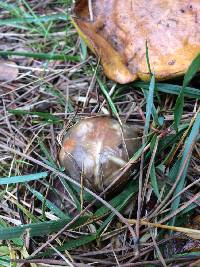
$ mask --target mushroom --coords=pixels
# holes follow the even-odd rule
[[[92,117],[83,119],[67,130],[62,141],[62,147],[59,154],[59,159],[61,166],[65,167],[66,172],[75,180],[81,182],[81,178],[82,176],[84,186],[96,192],[101,192],[116,179],[122,169],[127,163],[132,155],[136,152],[140,144],[138,136],[138,130],[136,127],[123,123],[121,126],[118,121],[113,118],[105,116],[101,116],[97,117]],[[119,185],[129,178],[130,173],[125,173],[116,184]]]
[[[109,78],[121,83],[127,83],[133,81],[138,78],[145,80],[150,79],[146,56],[146,41],[148,46],[150,65],[158,80],[169,79],[184,74],[192,61],[200,51],[200,0],[139,0],[128,0],[124,1],[118,0],[93,0],[89,6],[89,1],[85,0],[77,0],[74,9],[75,16],[73,22],[78,32],[83,38],[91,49],[101,60],[105,73]]]

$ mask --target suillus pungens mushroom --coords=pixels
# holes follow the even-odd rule
[[[83,180],[83,185],[95,192],[102,192],[119,174],[121,169],[125,166],[129,159],[137,150],[140,144],[140,139],[138,136],[138,129],[135,127],[124,123],[120,124],[117,119],[105,116],[98,116],[83,119],[67,130],[67,131],[62,140],[62,147],[59,154],[59,159],[61,166],[65,167],[66,172],[75,180],[81,182],[81,176]],[[130,174],[126,172],[120,179],[119,185],[120,184],[127,179]]]
[[[145,80],[150,78],[146,57],[146,43],[147,43],[151,68],[158,80],[169,79],[184,74],[192,61],[200,51],[200,1],[198,0],[139,0],[93,0],[90,7],[88,0],[77,0],[75,4],[73,21],[76,28],[79,33],[91,49],[101,60],[105,73],[109,78],[121,83],[127,83],[133,81],[138,78]]]

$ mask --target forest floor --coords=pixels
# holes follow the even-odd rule
[[[128,266],[200,266],[200,137],[200,75],[195,73],[196,64],[191,66],[185,77],[188,82],[184,90],[184,103],[177,105],[182,87],[184,77],[165,82],[155,82],[152,76],[151,83],[138,81],[125,85],[117,84],[106,77],[97,59],[92,55],[78,35],[70,20],[72,1],[42,0],[25,0],[13,1],[0,1],[0,266]],[[141,131],[141,148],[133,155],[131,164],[135,164],[136,169],[124,189],[106,202],[101,198],[88,207],[91,197],[89,193],[85,193],[82,200],[80,193],[80,188],[69,181],[69,177],[59,165],[58,156],[60,145],[57,138],[64,127],[83,118],[98,115],[111,115],[135,126]],[[63,194],[55,184],[58,180],[70,194]],[[183,115],[178,125],[176,119],[179,114]],[[129,213],[123,211],[129,204]],[[195,61],[200,67],[200,57]]]

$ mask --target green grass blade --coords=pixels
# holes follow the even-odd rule
[[[22,247],[23,247],[24,243],[24,240],[21,238],[12,238],[11,240],[15,246]],[[0,218],[0,228],[6,228],[10,227],[4,220]]]
[[[48,160],[48,161],[50,165],[51,166],[56,169],[58,168],[51,155],[49,151],[43,142],[38,138],[39,144],[41,150]]]
[[[115,197],[111,200],[108,202],[113,206],[111,207],[116,207],[120,206],[120,204],[124,202],[128,198],[129,198],[138,191],[138,181],[136,180],[129,182],[125,188],[119,195]],[[110,210],[110,209],[104,206],[101,206],[94,214],[94,216],[101,216],[106,213],[111,211]]]
[[[106,85],[100,80],[98,76],[96,76],[97,80],[99,84],[100,88],[105,96],[107,101],[108,101],[108,103],[113,113],[118,119],[120,121],[121,121],[119,117],[118,112],[113,102],[113,101],[108,92],[108,89]]]
[[[63,228],[66,224],[70,222],[70,220],[68,219],[61,219],[54,221],[50,221],[35,223],[18,226],[5,228],[0,228],[0,240],[7,240],[20,237],[27,232],[29,233],[30,237],[38,236],[42,236],[50,234],[54,232],[56,232]],[[88,216],[83,216],[85,217],[82,217],[75,223],[68,228],[72,229],[73,227],[77,227],[85,223],[89,218]]]
[[[152,77],[152,73],[149,59],[149,53],[148,42],[146,39],[146,60],[149,72],[150,77]]]
[[[185,88],[189,83],[197,72],[199,71],[200,67],[200,52],[194,60],[193,60],[186,73],[185,74],[182,88],[180,93],[176,101],[175,107],[174,110],[174,117],[175,127],[178,132],[178,127],[183,113],[184,99],[184,93],[183,93]]]
[[[1,256],[0,259],[0,266],[10,267],[11,266],[9,261],[10,259],[10,257],[8,256]]]
[[[74,56],[62,54],[58,54],[44,53],[39,53],[23,52],[5,51],[0,51],[0,56],[14,56],[12,55],[19,56],[28,57],[36,59],[51,60],[57,60],[68,61],[79,62],[80,60],[80,56]]]
[[[135,153],[131,158],[130,161],[134,162],[137,161],[142,154],[145,147],[146,147],[147,143],[146,143],[142,145]]]
[[[9,255],[10,252],[8,246],[2,246],[4,245],[0,246],[0,256],[5,255]]]
[[[151,159],[149,165],[150,170],[149,175],[150,175],[151,183],[153,190],[158,199],[160,199],[159,189],[156,175],[155,166],[154,161],[155,163],[155,157],[158,149],[158,145],[159,139],[157,135],[154,135],[151,141],[150,145]]]
[[[190,204],[187,208],[180,212],[181,213],[177,215],[180,216],[181,216],[188,213],[194,209],[199,206],[198,203],[199,201],[200,203],[200,198],[199,198],[196,200],[197,204],[194,203]]]
[[[152,106],[152,115],[154,120],[157,125],[161,124],[159,122],[159,121],[157,112],[154,103]],[[143,92],[145,96],[146,100],[148,97],[148,92],[143,90]]]
[[[184,96],[182,92],[182,90],[176,101],[175,107],[174,110],[174,118],[175,128],[178,133],[178,129],[179,125],[183,112],[184,100]]]
[[[9,12],[12,16],[20,17],[23,13],[22,9],[18,6],[16,4],[6,3],[6,1],[0,1],[0,7],[5,10]]]
[[[76,190],[73,190],[73,185],[69,183],[71,182],[66,181],[63,177],[59,177],[60,180],[63,186],[68,193],[69,193],[73,200],[75,204],[78,211],[80,212],[81,210],[80,197],[79,199],[74,191]]]
[[[33,10],[30,6],[25,0],[21,0],[22,3],[28,11],[29,12],[28,15],[28,17],[30,13],[36,20],[37,18],[37,16]],[[37,21],[37,23],[41,29],[44,33],[46,36],[47,32],[46,30],[45,27],[41,22]]]
[[[57,20],[68,20],[69,18],[66,14],[60,13],[58,13],[53,15],[41,16],[33,17],[33,16],[22,18],[13,18],[0,20],[0,26],[4,26],[2,25],[9,26],[13,26],[26,23],[32,23],[47,22]]]
[[[81,57],[82,61],[85,61],[87,57],[87,53],[88,55],[87,50],[87,46],[85,42],[81,39],[80,45],[81,49]]]
[[[45,122],[49,123],[53,123],[58,124],[62,122],[58,117],[54,116],[54,115],[47,112],[35,112],[24,110],[19,110],[15,109],[17,110],[8,110],[9,112],[10,113],[14,115],[34,115],[40,117],[45,120]]]
[[[32,214],[30,211],[21,204],[19,202],[12,200],[12,202],[14,202],[18,209],[22,211],[31,221],[31,222],[36,223],[40,222],[40,219]]]
[[[130,184],[129,182],[123,192],[110,201],[110,204],[114,207],[119,211],[121,211],[131,198],[138,190],[138,181],[131,181]],[[98,234],[99,235],[108,224],[115,216],[114,212],[113,214],[112,212],[105,221],[104,219],[104,221],[100,227],[97,232]],[[107,210],[107,212],[109,211],[106,207],[102,207],[96,211],[94,215],[97,216],[101,216],[101,214],[104,214]]]
[[[160,195],[159,190],[158,183],[156,175],[155,167],[154,162],[151,167],[150,173],[151,183],[153,190],[158,199],[160,199]]]
[[[183,88],[184,88],[188,85],[195,75],[200,69],[200,52],[192,62],[187,71],[185,74],[183,84]]]
[[[162,83],[156,83],[155,91],[169,94],[179,95],[181,91],[182,87],[182,86],[172,84]],[[183,91],[184,96],[191,98],[193,98],[200,99],[200,90],[196,88],[190,87],[185,87]],[[133,83],[133,86],[137,88],[142,88],[145,90],[149,90],[149,83],[144,82],[140,81],[138,81]]]
[[[176,179],[178,171],[180,168],[180,162],[181,164],[180,159],[178,159],[172,167],[169,172],[168,176],[171,183],[174,183]]]
[[[145,129],[144,128],[145,135],[147,135],[149,130],[151,116],[152,112],[153,104],[153,100],[155,84],[155,75],[152,75],[151,82],[150,80],[149,92],[147,97],[146,110],[146,114]]]
[[[57,216],[61,219],[70,219],[70,218],[69,214],[66,214],[63,212],[55,205],[50,201],[43,196],[42,194],[37,191],[33,189],[28,186],[27,187],[32,194],[38,199],[43,202],[45,203],[43,204]]]
[[[22,183],[31,181],[36,180],[43,178],[46,178],[48,174],[47,172],[42,172],[38,173],[32,174],[20,176],[16,176],[0,178],[0,185],[4,185],[16,183]]]
[[[195,142],[200,130],[200,113],[198,113],[192,128],[190,134],[185,143],[185,147],[183,151],[182,159],[181,160],[179,169],[178,173],[178,175],[184,163],[184,169],[181,178],[178,184],[174,193],[174,196],[178,194],[183,188],[185,183],[185,180],[189,163],[190,161],[190,157],[188,160],[188,155],[189,153],[191,157],[191,149]],[[180,196],[178,196],[173,202],[171,206],[171,212],[173,212],[178,208],[180,201]],[[174,225],[175,221],[175,219],[174,217],[171,221],[171,225]]]
[[[178,142],[182,136],[182,135],[187,128],[189,126],[187,125],[181,130],[179,130],[179,133],[173,134],[171,134],[160,140],[159,145],[158,151],[161,152],[165,149],[172,146]]]

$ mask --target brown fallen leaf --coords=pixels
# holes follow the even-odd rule
[[[12,81],[16,79],[19,73],[19,70],[17,64],[15,63],[14,62],[1,60],[0,63],[0,81]]]
[[[118,0],[94,0],[89,8],[87,0],[77,0],[74,9],[75,16],[73,22],[77,30],[94,53],[100,58],[105,72],[108,77],[120,83],[125,83],[130,82],[138,78],[145,80],[150,78],[146,57],[146,43],[147,41],[149,52],[149,58],[152,72],[155,72],[156,78],[161,80],[170,78],[184,74],[188,67],[192,61],[200,51],[200,0],[173,0],[142,0],[138,1],[134,0],[128,0],[124,1]]]

